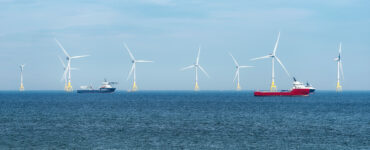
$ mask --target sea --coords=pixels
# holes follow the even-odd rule
[[[197,92],[189,91],[148,91],[132,92],[120,91],[110,94],[87,94],[67,93],[60,91],[0,91],[0,149],[141,149],[228,149],[232,150],[245,149],[306,149],[310,150],[327,149],[337,150],[346,149],[370,149],[370,91],[346,91],[339,93],[332,91],[318,91],[310,96],[302,97],[254,97],[252,91],[201,91]]]

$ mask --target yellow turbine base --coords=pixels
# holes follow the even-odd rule
[[[270,91],[273,92],[277,92],[277,88],[275,84],[274,85],[274,81],[273,80],[270,87]]]
[[[133,92],[138,90],[138,87],[136,86],[136,82],[134,82],[132,88],[131,92],[132,91]]]
[[[342,90],[342,85],[341,87],[340,82],[337,82],[336,90],[337,92],[341,92]]]
[[[68,82],[68,84],[66,88],[67,93],[68,92],[72,92],[73,90],[71,83],[72,82]]]
[[[23,84],[21,84],[19,89],[20,91],[24,91],[24,87]]]
[[[238,82],[236,90],[239,91],[241,90],[241,87],[239,83]]]
[[[199,87],[197,81],[195,84],[194,90],[197,91],[199,90]]]

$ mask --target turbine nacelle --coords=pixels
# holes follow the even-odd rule
[[[19,66],[21,70],[22,71],[23,71],[25,64],[23,64]]]

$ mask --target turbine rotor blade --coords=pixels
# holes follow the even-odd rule
[[[275,46],[273,52],[274,57],[275,56],[278,45],[280,37],[280,31],[278,34],[277,42],[276,40]]]
[[[340,71],[343,79],[344,81],[344,76],[342,63],[340,60]]]
[[[229,54],[232,58],[236,66],[240,66],[239,65],[236,60],[230,52]]]
[[[180,69],[181,71],[186,70],[192,68],[196,67],[194,66],[196,65],[190,65],[192,66],[188,66]]]
[[[128,47],[126,43],[124,43],[124,45],[128,52],[131,59],[135,61],[135,59],[133,55]]]
[[[67,57],[71,57],[70,56],[64,48],[60,42],[56,39],[55,40],[64,53]]]
[[[279,58],[275,56],[276,59],[282,67],[290,79],[290,74],[289,73],[285,67],[279,59]]]
[[[141,63],[145,63],[154,62],[154,61],[140,60],[136,60],[135,62]]]
[[[196,64],[199,64],[200,50],[201,48],[199,46],[199,48],[196,60]]]
[[[199,68],[209,79],[209,76],[207,72],[203,69],[203,66],[202,68],[199,64],[198,66]]]
[[[64,69],[64,72],[61,78],[61,81],[63,81],[63,78],[66,82],[67,71],[68,73],[68,67]]]
[[[60,57],[58,56],[59,61],[60,61],[64,68],[66,68],[65,64],[64,63]]]
[[[127,81],[129,79],[132,73],[135,68],[135,64],[133,64],[127,78]]]
[[[239,68],[252,68],[256,66],[254,66],[239,66]]]
[[[234,77],[233,81],[234,83],[239,73],[239,69],[238,68],[235,74],[235,77]]]
[[[82,55],[80,56],[76,56],[71,57],[69,58],[74,59],[86,57],[91,56],[89,55]]]
[[[340,69],[342,76],[343,80],[344,78],[344,76],[342,63],[341,58],[342,48],[342,44],[340,41],[339,52],[338,60],[340,64]]]
[[[249,60],[253,61],[255,60],[262,59],[271,58],[272,56],[273,55],[269,55],[265,56],[259,57],[251,59]]]

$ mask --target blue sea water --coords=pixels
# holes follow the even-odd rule
[[[22,92],[12,92],[0,92],[0,149],[234,149],[357,149],[370,149],[370,92],[345,92],[341,93],[320,91],[307,97],[254,97],[252,92],[210,91],[206,92],[172,91],[152,91],[130,93],[124,92],[119,92],[111,94],[83,94],[45,91]]]

